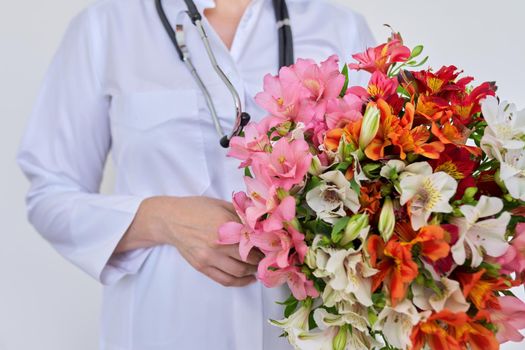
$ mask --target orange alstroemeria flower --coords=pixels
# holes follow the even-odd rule
[[[422,228],[417,232],[413,231],[411,224],[406,222],[397,222],[394,232],[406,245],[413,246],[419,244],[421,248],[420,253],[421,256],[426,258],[433,262],[448,256],[450,252],[450,247],[446,240],[446,232],[442,227],[435,225],[426,226]]]
[[[449,328],[460,326],[468,321],[468,316],[464,313],[453,313],[446,309],[438,313],[432,315],[425,321],[418,324],[413,330],[411,336],[412,346],[412,350],[422,350],[427,343],[432,350],[462,350],[463,348],[458,340],[452,335],[448,333],[446,328],[442,325],[445,325]]]
[[[380,126],[375,138],[365,150],[366,156],[373,160],[377,160],[385,158],[385,149],[390,146],[396,148],[401,159],[405,159],[407,153],[413,153],[422,155],[428,158],[435,159],[439,158],[439,154],[444,150],[444,145],[439,141],[427,143],[431,136],[431,134],[426,125],[421,125],[413,128],[415,109],[412,103],[405,104],[405,113],[401,119],[392,113],[392,108],[386,101],[379,99],[376,104],[381,113]]]
[[[470,318],[467,322],[457,325],[453,328],[450,329],[451,335],[457,339],[462,344],[462,348],[468,348],[472,350],[499,350],[500,345],[494,333],[483,325],[480,321],[489,321],[489,315],[484,312],[478,312],[475,318]]]
[[[500,307],[497,295],[495,293],[496,291],[505,290],[510,288],[508,281],[501,277],[496,279],[494,278],[485,277],[486,270],[482,269],[479,272],[473,273],[456,272],[455,275],[461,285],[465,298],[468,298],[479,310],[483,310],[487,308],[494,308],[498,309]]]
[[[359,199],[361,206],[359,213],[366,213],[372,216],[380,211],[381,205],[381,201],[382,197],[381,192],[382,182],[371,182],[367,184],[364,183],[362,184]]]
[[[405,114],[401,120],[401,124],[403,127],[402,132],[399,138],[400,150],[401,154],[400,155],[401,159],[405,159],[407,152],[412,152],[426,157],[432,159],[439,159],[440,153],[444,151],[444,146],[442,142],[438,141],[427,143],[431,136],[431,134],[426,125],[421,125],[415,128],[413,126],[415,111],[414,105],[408,102],[405,106]]]
[[[425,321],[417,325],[414,329],[411,336],[412,344],[412,350],[421,350],[427,344],[433,350],[460,350],[468,348],[474,350],[495,350],[499,349],[499,344],[493,332],[479,323],[487,318],[481,314],[471,319],[466,313],[453,313],[446,309],[438,313],[433,314]]]
[[[418,265],[413,261],[410,247],[402,244],[396,239],[392,239],[385,245],[381,237],[374,235],[369,238],[367,246],[372,267],[380,271],[372,277],[372,291],[377,290],[382,283],[386,283],[389,291],[392,306],[396,305],[406,297],[407,291],[410,284],[418,275]]]
[[[341,140],[348,144],[352,144],[356,150],[359,144],[359,137],[361,129],[362,120],[358,121],[349,123],[343,128],[338,128],[327,131],[325,135],[324,145],[327,150],[334,152],[338,150]]]
[[[451,120],[453,116],[453,112],[449,110],[447,111],[438,112],[436,115],[432,116],[432,124],[431,133],[435,136],[444,144],[452,144],[458,147],[466,149],[473,155],[477,157],[481,155],[481,148],[466,145],[467,140],[472,131],[461,124],[456,125],[451,123]]]
[[[377,133],[375,137],[367,147],[364,152],[368,158],[373,160],[377,160],[385,158],[385,148],[392,145],[398,145],[399,136],[402,130],[399,117],[393,115],[390,107],[387,102],[380,98],[377,102],[377,106],[381,113],[380,120],[380,125]]]

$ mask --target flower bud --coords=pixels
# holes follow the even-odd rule
[[[359,146],[361,149],[365,149],[375,137],[377,133],[379,128],[380,114],[380,110],[374,105],[370,104],[367,108],[363,117],[360,135],[359,142]]]
[[[361,232],[366,229],[369,230],[369,220],[367,214],[356,214],[350,219],[345,229],[343,237],[340,241],[340,245],[345,246],[360,236]]]
[[[313,156],[312,159],[310,167],[308,171],[308,173],[314,176],[319,176],[321,173],[322,175],[323,167],[319,158],[317,157],[319,156]]]
[[[348,332],[347,325],[342,325],[344,326],[341,326],[336,336],[334,337],[333,342],[333,350],[345,350],[347,346],[347,334]]]
[[[306,253],[304,261],[307,266],[312,269],[317,269],[317,262],[316,264],[317,258],[317,254],[315,249],[309,248]]]
[[[368,163],[362,167],[362,169],[367,178],[372,179],[377,179],[380,175],[380,173],[382,166],[380,163]]]
[[[378,226],[378,228],[382,238],[386,243],[390,239],[394,231],[395,221],[395,216],[393,204],[391,198],[387,197],[384,202],[380,215]]]
[[[289,133],[292,126],[292,122],[291,121],[287,121],[282,123],[276,127],[276,130],[279,135],[284,137],[285,136]]]

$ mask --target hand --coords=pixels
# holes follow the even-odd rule
[[[224,286],[244,286],[254,282],[258,262],[263,258],[263,254],[254,249],[248,257],[247,262],[243,262],[239,254],[239,244],[225,246],[218,244],[218,230],[221,225],[230,221],[239,221],[232,204],[221,200],[204,197],[153,197],[143,201],[133,223],[128,231],[129,235],[136,238],[124,237],[116,251],[126,250],[124,246],[136,248],[146,245],[165,244],[170,244],[175,246],[183,257],[197,270]],[[145,235],[150,238],[144,240]]]

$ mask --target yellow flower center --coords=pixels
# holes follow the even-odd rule
[[[514,135],[514,132],[511,126],[507,124],[500,124],[495,127],[496,134],[500,137],[504,139],[512,139]]]
[[[427,86],[431,89],[433,93],[439,92],[444,82],[443,80],[433,77],[427,79]]]
[[[446,173],[453,177],[453,178],[457,180],[461,180],[465,178],[465,175],[461,172],[458,169],[457,165],[451,161],[447,161],[436,168],[435,172],[437,172],[441,171]]]
[[[282,99],[281,97],[277,99],[277,102],[280,107],[281,107],[285,104],[284,103],[283,97]]]
[[[368,90],[369,95],[373,97],[379,96],[382,95],[383,91],[376,85],[369,85]]]
[[[421,201],[425,211],[431,211],[437,204],[441,200],[442,196],[439,190],[435,188],[430,178],[426,178],[423,182],[421,190],[418,195],[420,201]]]
[[[279,157],[278,160],[278,161],[280,164],[284,164],[286,160],[286,157],[283,155]]]

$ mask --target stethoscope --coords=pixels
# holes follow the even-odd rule
[[[220,123],[216,109],[210,94],[206,86],[194,66],[186,43],[183,24],[177,24],[174,30],[169,21],[163,8],[161,0],[156,0],[156,6],[159,17],[181,60],[187,67],[203,94],[207,105],[212,117],[214,125],[220,137],[220,143],[222,147],[228,148],[230,141],[234,136],[238,136],[242,133],[243,129],[249,122],[251,117],[246,111],[243,111],[242,104],[238,92],[218,64],[215,56],[212,50],[206,33],[203,27],[202,18],[193,0],[184,0],[186,4],[187,8],[186,12],[197,29],[203,43],[212,66],[217,74],[231,93],[235,104],[236,118],[233,131],[229,135],[225,133]],[[272,0],[275,14],[278,32],[279,52],[279,68],[290,65],[294,63],[294,58],[293,41],[287,5],[285,0]],[[181,23],[182,19],[178,18],[176,23]]]

